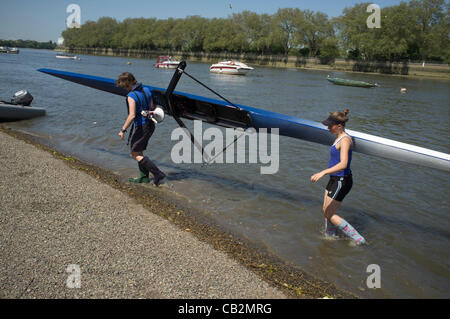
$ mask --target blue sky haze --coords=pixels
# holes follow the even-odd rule
[[[72,3],[80,5],[81,11],[81,24],[89,20],[95,20],[104,16],[112,17],[120,21],[126,18],[153,17],[160,19],[175,18],[184,18],[188,16],[197,15],[207,18],[225,18],[234,13],[238,13],[247,10],[262,14],[262,13],[273,14],[280,8],[298,8],[324,12],[330,17],[340,16],[343,9],[365,1],[357,0],[322,0],[318,1],[290,0],[265,1],[257,0],[234,1],[230,0],[188,0],[155,1],[135,0],[126,1],[108,0],[73,0],[69,1],[59,0],[15,0],[13,1],[2,1],[0,15],[0,39],[9,39],[14,40],[18,39],[44,41],[56,41],[66,28],[65,22],[68,15],[66,11],[67,6]],[[399,4],[401,0],[377,0],[376,3],[382,8],[388,6]]]

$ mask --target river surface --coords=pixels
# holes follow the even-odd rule
[[[390,160],[354,153],[352,164],[354,186],[338,212],[370,242],[367,246],[355,247],[347,239],[325,240],[323,234],[324,219],[321,210],[326,177],[314,184],[310,182],[310,176],[328,166],[329,147],[287,137],[279,137],[279,171],[272,175],[260,174],[262,163],[213,164],[205,167],[200,164],[177,164],[172,161],[171,150],[179,142],[169,137],[178,124],[169,116],[157,128],[146,153],[168,174],[168,189],[200,209],[208,212],[208,216],[224,227],[266,248],[273,253],[317,276],[357,295],[370,298],[450,298],[450,262],[449,173]],[[350,109],[348,128],[444,152],[450,154],[450,81],[425,80],[377,75],[257,67],[246,76],[229,76],[209,73],[209,64],[188,62],[188,72],[233,102],[316,121],[324,120],[330,111]],[[124,98],[68,82],[36,71],[42,67],[114,78],[124,71],[131,71],[138,80],[150,85],[166,88],[174,71],[153,68],[154,60],[113,57],[81,56],[81,61],[56,59],[53,51],[21,49],[18,55],[0,54],[0,99],[7,100],[19,89],[28,89],[34,97],[33,105],[47,108],[47,116],[6,125],[44,138],[50,146],[126,177],[138,175],[137,166],[128,155],[128,146],[117,135],[126,116]],[[332,85],[326,79],[327,75],[379,83],[379,88],[365,89]],[[178,91],[217,98],[188,77],[183,77],[177,87]],[[369,289],[366,279],[373,273],[367,267],[374,264],[380,267],[381,289]],[[402,86],[409,90],[406,94],[399,93]],[[192,128],[192,121],[185,121]]]

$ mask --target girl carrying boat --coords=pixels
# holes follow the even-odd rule
[[[350,165],[352,158],[352,139],[345,131],[345,124],[348,120],[349,109],[342,112],[336,112],[330,113],[329,117],[322,122],[328,129],[331,133],[337,137],[330,150],[330,158],[328,168],[317,173],[311,176],[311,182],[316,182],[326,174],[330,174],[330,179],[325,190],[323,206],[323,213],[326,219],[326,224],[325,235],[328,237],[335,237],[337,229],[341,230],[345,235],[349,237],[358,244],[364,244],[366,241],[348,222],[336,214],[344,198],[350,191],[353,183]]]
[[[128,115],[118,135],[123,139],[124,134],[131,125],[134,124],[131,130],[129,139],[131,146],[131,151],[130,156],[137,161],[141,175],[139,178],[129,179],[130,182],[145,183],[149,183],[149,173],[151,172],[154,176],[154,183],[157,187],[166,176],[148,157],[143,155],[143,151],[147,148],[148,142],[155,129],[155,125],[152,120],[141,115],[142,110],[151,111],[155,109],[151,96],[151,92],[148,88],[144,88],[141,83],[138,83],[133,75],[129,72],[123,72],[116,81],[116,85],[120,86],[129,92],[126,99]]]

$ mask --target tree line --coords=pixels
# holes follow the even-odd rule
[[[0,40],[0,46],[11,47],[25,48],[44,49],[48,49],[52,50],[56,48],[57,44],[51,41],[45,42],[40,42],[32,40]]]
[[[235,13],[226,18],[205,18],[198,16],[190,16],[182,19],[128,18],[121,22],[109,17],[103,17],[96,21],[88,21],[79,28],[67,29],[62,33],[66,47],[162,50],[193,52],[216,52],[295,55],[309,57],[317,57],[326,63],[340,57],[366,61],[400,61],[404,60],[450,62],[449,17],[450,5],[444,0],[414,0],[381,9],[381,28],[368,28],[366,22],[370,14],[366,11],[370,3],[361,3],[344,9],[340,17],[330,18],[325,13],[295,8],[282,8],[272,15],[255,13],[250,11]]]

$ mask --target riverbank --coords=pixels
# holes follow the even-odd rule
[[[320,60],[316,58],[307,58],[300,56],[260,55],[252,54],[246,54],[191,52],[175,52],[125,49],[97,48],[81,48],[67,49],[57,48],[56,51],[61,51],[73,54],[108,56],[128,57],[148,59],[155,59],[160,55],[172,55],[174,59],[206,63],[216,63],[221,60],[234,59],[256,66],[261,66],[279,68],[290,68],[329,71],[336,71],[354,73],[379,74],[412,78],[445,79],[450,81],[450,66],[446,64],[416,63],[410,63],[396,62],[392,63],[380,62],[362,62],[338,58],[332,64],[322,64]]]
[[[112,173],[59,152],[46,146],[35,137],[0,126],[0,155],[2,159],[0,188],[1,192],[2,249],[1,298],[289,298],[320,298],[324,297],[353,298],[351,294],[339,290],[332,285],[312,277],[297,267],[287,264],[252,244],[199,219],[198,215],[170,198],[164,187],[158,188],[147,185],[131,185]],[[75,263],[81,267],[81,289],[66,288],[67,266]]]

